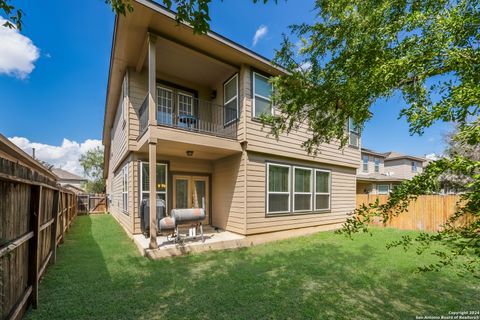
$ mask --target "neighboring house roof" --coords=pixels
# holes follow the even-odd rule
[[[357,181],[366,181],[373,182],[377,181],[384,182],[388,181],[393,182],[406,180],[403,178],[401,178],[397,176],[378,173],[371,173],[369,174],[360,174],[356,175]]]
[[[386,158],[385,161],[395,160],[400,159],[407,159],[416,160],[422,162],[426,161],[426,159],[425,158],[408,155],[394,151],[390,151],[385,153],[384,154]]]
[[[385,153],[382,153],[374,151],[370,149],[365,148],[361,148],[361,153],[365,153],[374,155],[379,157],[386,158]]]
[[[87,192],[83,189],[70,184],[66,184],[62,186],[64,187],[63,188],[67,189],[77,194],[82,194]]]
[[[58,176],[59,180],[79,181],[81,182],[86,181],[88,180],[84,178],[67,171],[60,168],[52,168],[53,173]]]

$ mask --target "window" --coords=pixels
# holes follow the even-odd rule
[[[316,169],[315,172],[315,210],[330,210],[330,180],[331,172],[329,171]]]
[[[271,114],[272,110],[271,99],[270,99],[272,91],[272,86],[269,82],[268,78],[255,72],[253,74],[253,90],[254,94],[253,101],[253,118],[259,118],[263,114]]]
[[[359,147],[360,141],[360,132],[358,126],[354,123],[352,118],[349,118],[348,126],[349,134],[349,144],[350,146]]]
[[[298,213],[305,212],[310,213],[330,210],[331,190],[331,171],[305,167],[301,167],[279,164],[267,163],[266,167],[267,175],[267,180],[266,184],[267,188],[266,210],[267,214],[279,214]]]
[[[173,121],[173,91],[169,89],[162,87],[157,87],[157,121],[162,124],[172,125]]]
[[[167,164],[161,163],[157,163],[156,170],[156,178],[157,182],[156,193],[156,198],[161,199],[167,202]],[[149,162],[141,162],[141,201],[148,200],[150,195],[149,190]]]
[[[378,194],[385,195],[385,194],[389,194],[390,189],[389,186],[390,185],[379,185],[378,184],[377,189]]]
[[[128,213],[128,164],[127,164],[123,167],[122,172],[122,209],[124,213]]]
[[[293,212],[304,211],[312,211],[312,184],[313,178],[312,169],[302,168],[298,167],[294,167],[294,179],[293,202]]]
[[[413,161],[411,161],[411,171],[413,172],[417,172],[417,162]]]
[[[224,101],[224,124],[227,125],[236,120],[238,116],[238,75],[236,74],[224,84],[224,95],[223,93]]]
[[[381,172],[380,171],[380,159],[378,158],[374,158],[374,171],[377,173]]]
[[[267,213],[285,213],[290,212],[290,166],[284,165],[274,164],[268,163],[267,166]]]
[[[368,166],[369,156],[367,155],[363,155],[362,159],[363,159],[362,171],[364,172],[368,172]]]

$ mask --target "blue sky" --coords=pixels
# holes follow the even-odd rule
[[[69,0],[19,2],[25,12],[23,35],[29,38],[39,50],[39,57],[34,63],[35,69],[24,79],[0,73],[0,132],[8,137],[19,136],[34,142],[59,146],[67,139],[81,143],[88,139],[101,139],[107,78],[114,16],[109,7],[101,0],[83,0],[81,6],[73,6]],[[248,0],[214,0],[211,8],[212,26],[213,30],[269,58],[273,57],[274,49],[279,46],[282,32],[288,32],[288,25],[314,19],[313,1],[280,1],[275,5],[272,0],[267,4],[254,4]],[[395,97],[387,101],[381,101],[372,108],[374,117],[366,126],[363,136],[363,146],[380,151],[392,150],[417,155],[435,152],[440,153],[443,149],[442,135],[451,129],[449,125],[439,124],[426,131],[423,137],[409,135],[406,121],[397,119],[403,101]],[[253,38],[257,30],[263,26],[266,32],[253,47]]]

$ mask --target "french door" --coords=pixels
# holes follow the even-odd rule
[[[204,208],[208,222],[209,216],[209,178],[205,176],[181,175],[173,175],[173,208]]]

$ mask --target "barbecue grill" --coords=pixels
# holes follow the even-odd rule
[[[176,240],[179,241],[180,239],[180,235],[178,231],[178,226],[185,224],[194,224],[200,228],[202,242],[204,242],[204,238],[202,220],[206,218],[205,210],[201,208],[192,208],[188,209],[171,209],[171,217],[175,222],[175,228]]]

